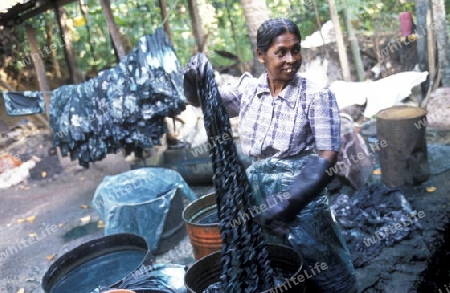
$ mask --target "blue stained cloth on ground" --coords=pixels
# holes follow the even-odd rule
[[[275,236],[266,231],[265,237],[269,243],[283,244],[293,246],[303,257],[305,264],[305,268],[312,267],[318,262],[327,264],[328,269],[320,272],[310,279],[323,292],[348,292],[355,287],[355,273],[347,245],[341,234],[340,230],[332,217],[328,202],[326,188],[316,199],[310,203],[297,215],[297,219],[290,225],[289,242],[286,237]],[[263,204],[268,207],[283,199],[283,196],[270,197],[286,191],[302,169],[309,155],[306,154],[287,159],[269,158],[254,162],[247,170],[247,174],[251,183],[254,194],[261,210]]]
[[[430,173],[434,175],[450,170],[450,145],[432,144],[427,144],[427,148],[428,158],[430,169]]]
[[[391,246],[400,241],[407,238],[416,230],[421,228],[420,223],[416,220],[410,220],[409,216],[417,215],[417,211],[413,211],[410,204],[400,190],[396,188],[390,188],[381,183],[376,183],[365,187],[357,191],[351,196],[340,194],[334,201],[331,207],[334,216],[342,228],[343,235],[350,249],[354,267],[361,267],[369,263],[380,254],[383,248]]]
[[[171,205],[172,199],[179,193],[191,201],[196,200],[196,195],[182,178],[180,174],[173,170],[162,168],[142,168],[140,169],[132,170],[113,176],[106,176],[97,188],[92,201],[93,206],[105,224],[105,235],[121,233],[133,233],[141,236],[146,239],[150,249],[153,251],[157,249],[167,215]]]
[[[80,166],[88,167],[90,162],[102,160],[108,154],[114,153],[123,148],[127,154],[134,152],[137,157],[141,157],[143,150],[161,144],[160,140],[167,129],[164,123],[164,117],[173,117],[182,112],[187,104],[184,94],[182,69],[170,41],[162,28],[158,28],[153,35],[144,36],[139,39],[138,46],[127,55],[122,58],[118,65],[113,68],[101,71],[98,76],[78,85],[65,85],[54,90],[50,104],[50,124],[53,130],[53,144],[60,147],[62,156],[70,155],[72,160],[78,159]]]
[[[40,113],[45,113],[45,102],[43,97],[43,93],[38,91],[25,91],[23,92],[7,92],[3,93],[4,102],[6,111],[7,111],[8,115],[13,116],[26,115]]]

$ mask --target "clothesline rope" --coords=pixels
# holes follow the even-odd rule
[[[4,92],[0,92],[3,96],[3,94],[15,93],[19,93],[28,92],[26,91],[8,91]],[[53,93],[53,91],[41,91],[29,90],[27,91],[31,91],[43,93]]]

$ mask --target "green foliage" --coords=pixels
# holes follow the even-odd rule
[[[209,33],[207,47],[208,54],[214,66],[221,68],[229,66],[235,62],[215,54],[214,50],[226,51],[239,56],[243,62],[251,62],[253,54],[248,37],[248,32],[240,0],[203,0],[208,5],[208,17],[209,21],[207,29]],[[98,0],[85,0],[89,10],[86,21],[90,32],[90,41],[88,37],[88,28],[84,24],[78,25],[74,20],[82,17],[78,1],[64,6],[67,13],[68,24],[73,41],[73,50],[75,54],[78,67],[83,71],[89,72],[116,65],[116,59],[104,16]],[[140,37],[144,35],[153,33],[155,29],[163,24],[158,1],[154,0],[111,0],[111,8],[113,12],[115,21],[119,28],[121,33],[129,39],[131,47],[135,47]],[[346,0],[353,16],[352,22],[357,32],[392,31],[398,31],[398,14],[403,11],[414,11],[414,2],[401,0],[376,1]],[[187,7],[187,0],[167,0],[169,21],[172,35],[172,43],[183,66],[195,52],[196,43],[192,33],[191,21]],[[318,29],[312,0],[265,0],[270,12],[271,17],[283,17],[290,18],[299,25],[303,38],[311,34]],[[65,62],[63,48],[59,45],[61,41],[54,11],[49,11],[27,21],[35,30],[40,50],[50,45],[46,30],[51,29],[54,36],[53,44],[58,44],[57,49],[58,60],[64,69]],[[327,0],[316,0],[320,20],[322,24],[329,20],[329,9]],[[13,49],[15,60],[22,60],[31,54],[28,42],[24,41],[22,46]],[[26,40],[24,24],[14,28],[19,39]],[[342,0],[337,0],[338,9],[342,14]],[[450,0],[445,0],[447,7],[447,16]],[[45,55],[46,62],[52,64],[49,60],[50,56]],[[14,68],[19,69],[18,62],[14,62]],[[341,28],[345,28],[342,17]]]

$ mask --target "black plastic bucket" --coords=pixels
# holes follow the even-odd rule
[[[42,282],[42,287],[46,293],[91,292],[98,286],[109,287],[117,283],[134,271],[141,265],[150,265],[152,260],[152,256],[148,249],[148,245],[144,238],[134,234],[122,233],[107,236],[96,239],[83,244],[68,252],[55,261],[50,267],[44,276]]]
[[[286,280],[282,287],[276,287],[261,293],[280,292],[305,293],[306,291],[306,287],[304,282],[286,282],[292,278],[297,278],[301,273],[303,266],[303,262],[302,258],[298,252],[291,248],[283,245],[277,245],[269,244],[268,246],[271,264],[280,279]],[[221,256],[221,252],[217,251],[202,258],[192,265],[185,274],[185,285],[189,293],[202,293],[206,288],[212,284],[219,282],[222,271],[220,260]]]

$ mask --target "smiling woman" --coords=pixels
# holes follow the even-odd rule
[[[272,19],[262,23],[257,32],[257,55],[259,60],[265,67],[265,71],[259,78],[255,78],[248,73],[243,74],[238,83],[233,85],[224,85],[219,88],[220,94],[230,116],[239,116],[240,146],[244,154],[253,158],[255,162],[246,170],[258,205],[262,203],[272,195],[282,192],[288,192],[289,198],[270,207],[260,214],[266,238],[270,242],[280,244],[292,244],[303,257],[308,266],[320,261],[326,261],[330,269],[310,279],[308,287],[314,292],[352,292],[356,291],[354,270],[349,254],[348,248],[331,216],[325,187],[332,177],[325,172],[335,164],[340,145],[340,122],[339,111],[334,95],[328,88],[324,88],[299,75],[298,71],[302,63],[301,44],[301,37],[298,26],[288,19]],[[294,236],[287,240],[288,233]],[[338,285],[334,280],[341,280]]]

